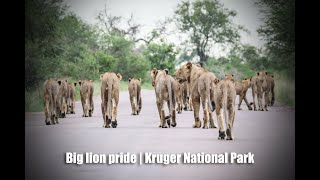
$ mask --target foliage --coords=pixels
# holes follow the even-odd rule
[[[176,56],[178,52],[175,50],[175,46],[172,44],[167,44],[163,42],[164,43],[155,44],[157,43],[150,43],[147,47],[147,48],[144,52],[144,54],[147,60],[150,62],[151,68],[164,69],[166,68],[169,69],[169,73],[172,75],[175,69],[176,61],[175,55]]]
[[[191,43],[196,47],[196,51],[200,59],[200,65],[206,62],[209,56],[208,55],[210,44],[224,44],[228,43],[233,44],[238,42],[240,36],[238,31],[244,27],[238,26],[232,23],[231,18],[236,16],[236,12],[223,7],[223,5],[217,0],[198,0],[191,2],[189,0],[185,1],[182,1],[178,6],[175,12],[177,24],[179,29],[183,32],[188,33]]]
[[[294,75],[295,71],[295,0],[260,0],[256,2],[256,3],[265,17],[264,19],[264,23],[257,31],[267,42],[266,47],[268,51],[268,55],[270,60],[273,64],[273,66],[276,70],[281,71],[285,69],[290,76]]]

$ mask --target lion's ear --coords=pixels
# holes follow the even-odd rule
[[[234,77],[234,74],[232,74],[232,77]]]
[[[140,78],[137,79],[141,82],[142,82],[142,79]]]
[[[61,80],[58,80],[59,87],[61,84]]]
[[[65,80],[65,82],[68,82],[68,80]]]
[[[271,75],[272,78],[274,78],[274,75]]]
[[[78,84],[75,82],[74,85],[75,86]]]
[[[81,87],[81,80],[78,81],[80,82],[78,82]]]
[[[167,76],[169,73],[168,74],[169,70],[168,69],[164,69],[164,70],[166,73]]]
[[[250,77],[250,82],[252,79],[252,77]]]
[[[119,79],[120,81],[122,79],[122,75],[119,73],[118,72],[117,76]]]
[[[191,61],[190,63],[189,61],[186,65],[187,69],[191,69],[192,65]]]
[[[100,76],[100,80],[102,80],[104,74],[101,74]]]
[[[268,72],[266,70],[265,74],[268,75]]]
[[[216,78],[214,81],[215,84],[217,85],[218,84],[220,80]]]
[[[258,71],[257,73],[258,77],[260,73]]]

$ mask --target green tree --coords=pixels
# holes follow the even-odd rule
[[[175,69],[176,61],[176,56],[178,52],[175,49],[175,48],[174,44],[168,44],[163,42],[158,44],[154,43],[150,43],[147,47],[147,48],[144,52],[144,54],[146,58],[150,63],[151,66],[150,69],[152,68],[163,69],[169,69],[169,73],[173,73]]]
[[[268,54],[272,63],[273,67],[278,70],[287,70],[291,74],[295,73],[295,0],[258,0],[256,4],[260,7],[260,11],[264,14],[264,24],[257,31],[267,42],[266,46],[268,51]]]
[[[182,1],[178,6],[175,12],[178,28],[183,32],[188,33],[190,37],[190,41],[196,48],[197,55],[200,57],[200,64],[203,65],[207,61],[208,57],[209,45],[212,44],[225,44],[227,43],[232,44],[237,43],[240,37],[239,30],[244,28],[241,26],[237,26],[231,22],[231,17],[236,17],[236,12],[223,7],[223,5],[217,0],[197,0],[192,2],[188,1]]]

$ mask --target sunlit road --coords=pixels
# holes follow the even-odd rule
[[[118,114],[118,125],[117,129],[107,128],[102,128],[103,123],[101,111],[101,97],[95,97],[95,110],[92,117],[82,118],[82,110],[80,102],[76,102],[76,114],[67,114],[67,118],[59,119],[61,124],[46,126],[44,120],[44,113],[26,113],[25,118],[25,173],[26,179],[83,180],[130,179],[145,180],[160,179],[164,180],[173,179],[189,180],[197,179],[220,180],[241,179],[245,180],[254,179],[264,179],[268,180],[283,179],[293,179],[295,169],[294,165],[295,161],[295,110],[281,106],[277,103],[267,111],[249,111],[243,102],[241,111],[236,110],[233,141],[218,140],[218,129],[192,129],[193,119],[193,111],[183,111],[182,114],[177,114],[177,128],[158,128],[159,122],[158,112],[156,107],[154,90],[142,90],[143,105],[139,116],[132,116],[128,92],[126,91],[120,93],[120,98]],[[172,164],[168,165],[154,164],[115,164],[111,165],[105,164],[85,164],[81,165],[65,163],[65,152],[74,152],[81,153],[88,152],[109,154],[113,153],[128,152],[136,154],[147,152],[162,153],[180,153],[189,152],[222,153],[226,152],[247,153],[254,153],[254,164]],[[251,92],[247,92],[247,97],[251,100]],[[217,125],[215,112],[214,120]]]

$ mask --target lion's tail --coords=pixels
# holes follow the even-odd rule
[[[211,82],[209,78],[206,78],[205,86],[205,90],[207,101],[208,107],[209,107],[211,111],[215,111],[214,110],[211,103],[211,99],[210,95],[211,97],[210,92],[211,91],[210,82]]]
[[[111,113],[112,108],[111,97],[113,85],[112,80],[110,77],[107,81],[107,85],[105,93],[108,93],[104,95],[106,96],[105,97],[109,98],[107,100],[107,106],[106,113],[108,118],[111,119],[112,111]]]
[[[166,81],[168,90],[169,98],[169,106],[170,104],[169,111],[170,111],[169,113],[171,116],[174,108],[173,105],[174,98],[173,100],[173,89],[172,89],[173,87],[171,86],[171,82],[169,79]]]
[[[223,111],[224,114],[223,115],[225,120],[226,126],[227,129],[228,127],[228,122],[227,118],[228,120],[227,113],[227,102],[228,98],[227,100],[228,94],[228,86],[229,86],[228,84],[224,84],[223,87],[222,92],[223,90],[223,97],[222,101]]]

